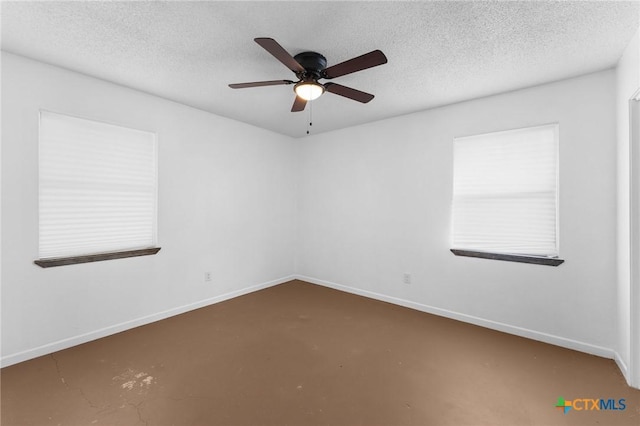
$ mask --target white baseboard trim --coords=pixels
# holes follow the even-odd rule
[[[370,298],[402,306],[424,312],[472,324],[507,333],[594,355],[610,359],[615,359],[619,366],[624,366],[624,375],[627,367],[619,358],[614,350],[607,348],[537,331],[490,320],[452,311],[369,291],[297,274],[295,278],[299,280]]]
[[[624,377],[628,384],[631,386],[631,382],[629,372],[629,370],[626,364],[622,358],[617,351],[614,351],[614,359],[617,365]]]
[[[296,277],[292,275],[255,285],[185,305],[173,308],[139,318],[103,328],[87,333],[75,336],[16,353],[4,356],[0,360],[0,367],[5,367],[45,355],[91,341],[164,319],[190,311],[211,305],[260,290],[293,280]]]

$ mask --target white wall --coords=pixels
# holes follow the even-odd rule
[[[616,340],[616,167],[615,71],[609,70],[564,81],[444,107],[303,139],[300,143],[300,176],[298,199],[300,242],[296,273],[310,281],[385,300],[612,358]],[[452,186],[452,138],[457,137],[556,122],[560,125],[560,255],[566,262],[558,267],[459,257],[449,252],[450,209]],[[402,273],[412,273],[413,282],[408,285],[402,283]]]
[[[292,165],[295,153],[292,139],[106,82],[10,54],[2,53],[2,362],[7,365],[248,291],[288,280],[293,270],[295,181]],[[38,253],[38,109],[43,109],[157,132],[159,144],[159,244],[162,248],[158,255],[45,269],[32,264]],[[204,282],[204,271],[212,271],[213,282]]]
[[[490,97],[297,140],[278,135],[76,73],[2,53],[2,363],[6,365],[292,278],[290,274],[315,282],[612,358],[622,344],[616,331],[621,293],[616,283],[616,152],[616,72],[611,70],[510,93]],[[160,150],[159,239],[163,249],[155,256],[45,269],[32,265],[37,253],[37,113],[40,108],[158,132]],[[560,122],[560,253],[566,262],[558,268],[453,256],[448,250],[452,171],[452,137],[554,122]],[[413,274],[410,286],[401,283],[404,271]],[[213,283],[203,282],[203,271],[213,272]]]
[[[630,164],[629,101],[640,87],[640,29],[631,40],[618,64],[617,69],[616,105],[617,109],[617,180],[618,208],[617,213],[618,235],[617,258],[618,262],[617,315],[617,351],[620,357],[619,363],[625,375],[629,379],[628,369],[631,363],[631,317],[630,304],[631,288],[630,237],[631,233],[630,212],[631,189]],[[640,181],[634,184],[634,191],[640,190]],[[640,386],[640,377],[636,379],[635,386]],[[640,359],[637,366],[640,371]]]

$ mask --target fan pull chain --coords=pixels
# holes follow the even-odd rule
[[[309,123],[307,131],[307,135],[311,134],[310,133],[310,129],[312,125],[312,112],[313,106],[312,108],[313,102],[311,102],[313,101],[309,102]]]

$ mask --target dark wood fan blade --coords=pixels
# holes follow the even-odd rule
[[[266,50],[288,68],[295,73],[304,73],[305,69],[279,44],[275,40],[271,38],[256,38],[253,40]]]
[[[292,107],[291,112],[299,112],[304,110],[306,106],[307,102],[307,101],[302,98],[298,96],[296,96]]]
[[[352,73],[380,65],[387,63],[387,59],[381,50],[376,50],[357,57],[332,66],[325,69],[323,74],[325,78],[330,79]]]
[[[243,88],[259,87],[264,86],[283,85],[292,84],[295,82],[288,80],[274,80],[272,81],[250,82],[245,83],[229,84],[229,87],[236,89]]]
[[[345,86],[339,84],[331,83],[325,83],[324,86],[326,91],[332,93],[363,103],[367,103],[373,99],[374,95],[364,92]]]

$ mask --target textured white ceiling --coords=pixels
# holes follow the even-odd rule
[[[379,48],[388,56],[388,64],[332,80],[377,95],[368,105],[328,93],[312,103],[313,133],[318,133],[614,67],[639,24],[640,1],[552,2],[321,2],[317,1],[227,2],[210,1],[134,2],[1,2],[2,49],[127,86],[280,133],[298,137],[306,134],[309,111],[290,113],[294,96],[291,85],[232,90],[227,83],[296,78],[293,74],[252,40],[256,37],[274,37],[291,55],[308,50],[321,52],[331,65]]]

